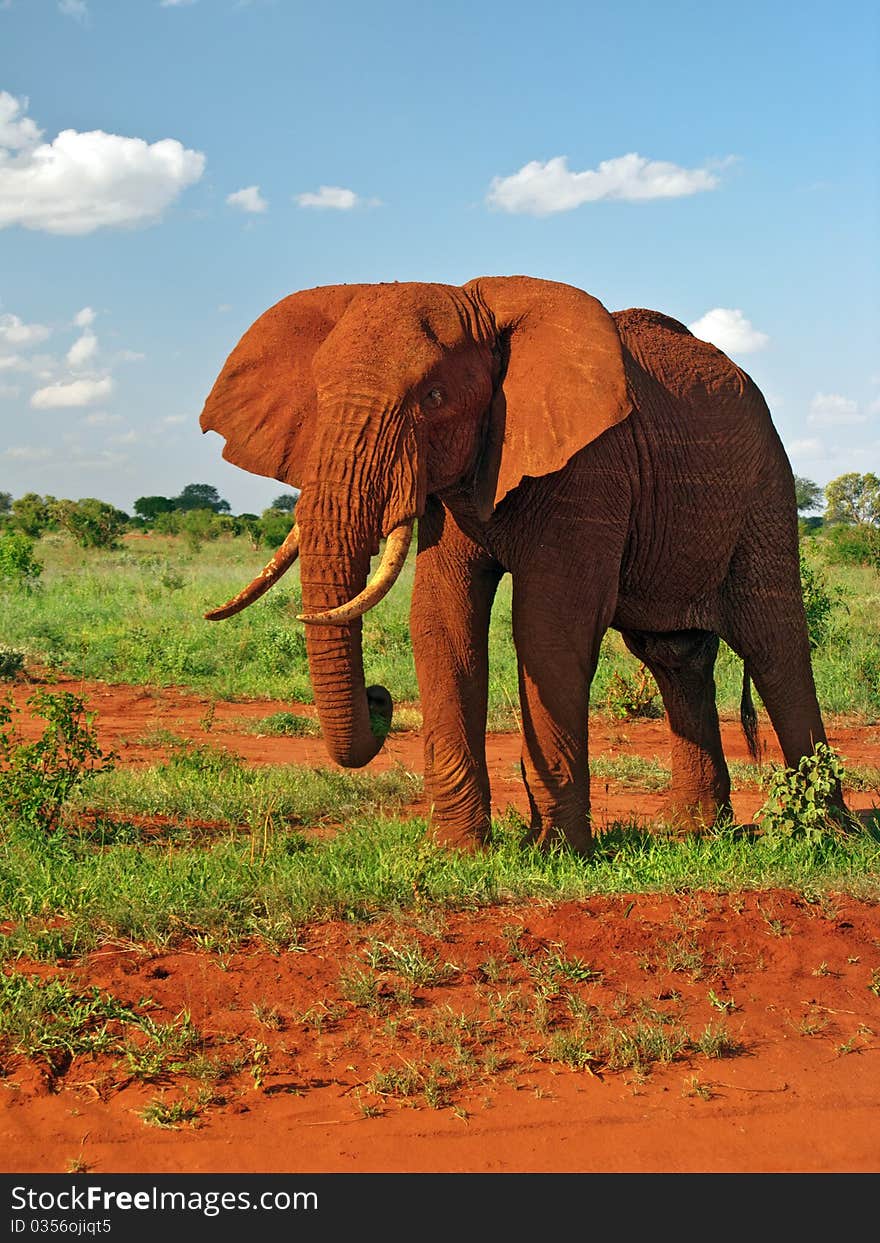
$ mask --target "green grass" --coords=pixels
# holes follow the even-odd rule
[[[302,925],[324,919],[369,920],[390,912],[435,907],[473,908],[502,903],[555,902],[601,894],[647,892],[756,890],[777,887],[815,893],[841,890],[869,900],[880,900],[880,830],[845,835],[830,832],[811,842],[794,839],[776,848],[732,830],[683,841],[662,840],[634,826],[617,825],[598,835],[595,856],[588,862],[561,848],[545,854],[521,846],[522,825],[513,819],[496,824],[493,849],[474,855],[443,851],[427,841],[425,821],[357,815],[343,832],[326,839],[309,839],[294,831],[268,834],[255,851],[253,839],[230,833],[206,844],[133,842],[105,846],[87,837],[37,837],[33,831],[10,830],[0,841],[0,909],[15,926],[0,942],[0,954],[48,957],[82,952],[111,937],[166,946],[191,940],[210,948],[226,949],[252,936],[278,946],[296,945]],[[548,964],[558,978],[579,966]]]
[[[87,809],[117,815],[158,816],[205,821],[216,821],[262,831],[267,827],[272,831],[293,825],[309,826],[327,822],[346,824],[355,815],[398,811],[418,793],[421,780],[403,768],[377,773],[363,773],[288,765],[244,766],[233,756],[204,747],[185,750],[186,762],[171,761],[144,768],[120,768],[98,775],[70,806],[74,813]]]
[[[202,614],[235,594],[265,564],[267,550],[254,551],[246,538],[225,538],[206,544],[198,553],[189,552],[179,538],[156,536],[128,540],[119,551],[83,551],[61,535],[46,536],[37,551],[45,567],[38,590],[0,592],[0,627],[7,645],[26,654],[28,660],[88,678],[158,685],[178,684],[223,700],[252,696],[312,703],[302,626],[294,620],[300,605],[298,570],[295,566],[279,585],[243,613],[219,623],[204,622]],[[814,670],[821,703],[827,713],[853,713],[880,721],[880,576],[865,566],[826,566],[820,539],[812,539],[807,554],[830,585],[842,593],[831,613],[828,638],[814,654]],[[367,681],[385,684],[397,703],[414,704],[419,700],[407,623],[415,557],[411,554],[395,589],[363,620]],[[490,728],[517,729],[519,714],[516,659],[511,636],[511,580],[504,576],[490,621]],[[605,636],[592,692],[593,709],[603,710],[615,675],[632,678],[638,667],[617,633]],[[717,698],[722,713],[738,711],[742,664],[723,644],[716,667]]]

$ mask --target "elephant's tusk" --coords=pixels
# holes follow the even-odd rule
[[[293,527],[273,557],[255,579],[243,590],[221,607],[204,614],[207,620],[222,620],[244,609],[269,590],[297,559],[299,551],[299,528],[295,522]]]
[[[376,605],[388,593],[398,577],[406,559],[413,531],[413,522],[409,521],[397,527],[388,535],[381,562],[373,578],[361,593],[348,602],[321,614],[300,614],[298,620],[311,624],[347,624],[359,618]]]

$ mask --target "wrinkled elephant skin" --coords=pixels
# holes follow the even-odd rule
[[[510,572],[522,718],[522,770],[531,809],[531,836],[542,844],[561,838],[580,851],[590,850],[588,703],[602,635],[613,626],[656,677],[672,738],[673,778],[668,820],[696,830],[729,809],[730,781],[721,743],[712,675],[720,636],[743,658],[773,722],[787,764],[794,765],[825,737],[813,680],[799,573],[793,474],[763,398],[752,380],[720,351],[663,314],[636,308],[611,315],[597,300],[571,286],[524,277],[488,277],[460,287],[417,283],[326,287],[294,294],[264,313],[235,347],[206,401],[200,425],[225,437],[224,456],[245,469],[300,487],[295,538],[220,616],[249,604],[299,555],[310,674],[327,748],[337,762],[358,767],[372,759],[387,731],[393,706],[385,688],[365,686],[360,613],[391,586],[417,519],[418,539],[411,631],[424,720],[425,776],[436,839],[470,849],[487,840],[491,810],[485,756],[489,614],[500,577]],[[394,548],[377,582],[365,586],[370,562],[385,537]]]

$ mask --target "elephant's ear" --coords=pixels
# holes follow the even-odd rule
[[[527,277],[483,277],[465,286],[495,321],[501,353],[502,376],[493,403],[486,443],[476,483],[476,499],[481,518],[487,519],[496,505],[526,477],[538,477],[560,470],[574,454],[630,413],[621,341],[612,317],[597,299],[569,285]]]
[[[286,297],[260,316],[232,350],[207,399],[200,417],[201,428],[218,432],[226,441],[222,456],[242,469],[299,487],[313,435],[316,415],[316,389],[312,374],[312,357],[354,298],[369,286],[347,285],[312,288]]]

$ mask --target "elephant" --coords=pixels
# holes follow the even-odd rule
[[[488,627],[493,598],[503,573],[512,574],[512,619],[521,701],[522,771],[530,807],[529,840],[543,847],[560,842],[588,855],[592,848],[588,746],[590,689],[604,632],[612,626],[658,681],[671,737],[672,779],[666,820],[684,832],[698,831],[730,812],[730,780],[721,742],[713,669],[721,638],[744,660],[742,721],[754,755],[756,718],[749,689],[754,682],[790,767],[827,739],[815,690],[799,571],[797,514],[792,471],[764,399],[753,380],[721,351],[663,313],[636,308],[610,313],[597,298],[569,284],[525,276],[489,276],[459,286],[420,282],[335,285],[294,292],[261,315],[232,350],[206,400],[199,424],[224,438],[223,457],[242,468],[301,489],[293,529],[264,570],[230,602],[204,615],[218,621],[253,603],[299,558],[309,672],[325,745],[336,764],[359,768],[377,755],[394,709],[387,689],[364,682],[361,618],[395,582],[417,526],[417,550],[410,627],[423,716],[424,775],[434,841],[468,850],[486,845],[492,824],[485,744],[488,694]],[[368,583],[371,562],[385,542],[381,565]]]

